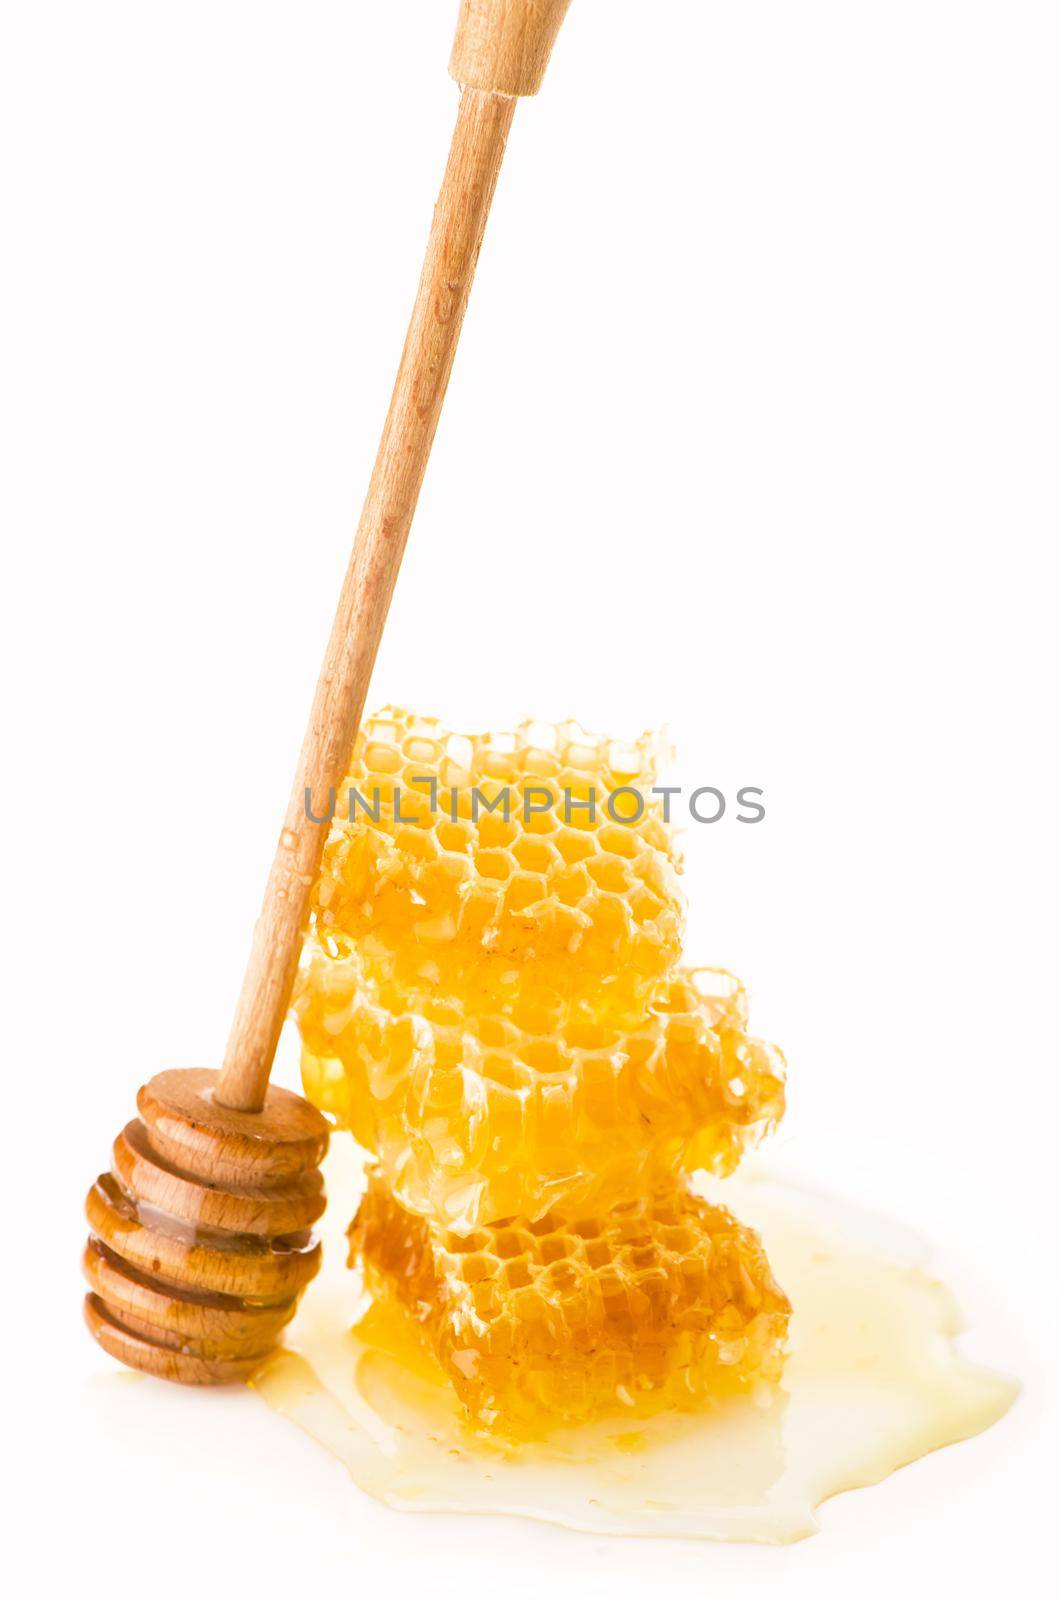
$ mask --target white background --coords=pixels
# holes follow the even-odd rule
[[[4,1557],[81,1594],[376,1594],[636,1594],[671,1583],[697,1593],[877,1596],[939,1580],[961,1595],[1011,1586],[1022,1560],[1054,1564],[1058,1097],[1056,767],[1059,293],[1059,15],[1051,0],[575,0],[541,98],[519,108],[458,361],[372,692],[474,728],[569,714],[618,734],[669,723],[687,781],[766,789],[767,821],[687,830],[691,957],[734,967],[749,983],[755,1027],[787,1050],[792,1106],[774,1160],[922,1228],[972,1313],[966,1350],[1020,1374],[1025,1397],[993,1432],[825,1507],[821,1535],[790,1550],[612,1542],[519,1523],[400,1517],[360,1497],[335,1465],[247,1394],[194,1395],[118,1375],[80,1329],[81,1200],[144,1078],[164,1066],[217,1062],[405,326],[457,97],[446,73],[452,1],[2,0],[0,15],[2,596],[7,1247],[3,1426],[18,1530]],[[291,1039],[277,1075],[296,1081]]]

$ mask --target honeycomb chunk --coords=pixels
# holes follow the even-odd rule
[[[400,965],[402,980],[431,971],[430,981],[490,1010],[532,963],[534,987],[560,995],[595,987],[597,1011],[640,1005],[640,987],[671,969],[681,944],[682,904],[677,879],[679,863],[658,797],[652,795],[660,741],[646,735],[632,745],[589,736],[576,724],[524,724],[512,734],[466,736],[449,733],[434,719],[391,708],[365,722],[356,742],[349,776],[336,797],[337,812],[315,894],[315,927],[321,936],[333,931]]]
[[[772,1275],[756,1233],[680,1186],[616,1206],[596,1219],[572,1223],[549,1214],[536,1221],[512,1218],[462,1236],[404,1210],[376,1174],[349,1231],[352,1264],[360,1263],[376,1297],[391,1295],[414,1317],[475,1424],[524,1436],[610,1414],[630,1416],[664,1408],[689,1409],[778,1378],[791,1306]]]
[[[467,1012],[458,996],[374,977],[355,948],[340,953],[315,952],[296,1001],[304,1045],[303,1076],[308,1096],[376,1155],[386,1180],[404,1207],[462,1231],[512,1213],[536,1218],[551,1210],[575,1218],[594,1214],[653,1187],[665,1173],[694,1163],[722,1176],[779,1120],[785,1102],[781,1053],[747,1035],[743,990],[728,973],[679,971],[657,984],[638,1023],[622,1030],[595,1021],[590,1007],[564,1022],[516,1005],[509,1014]]]

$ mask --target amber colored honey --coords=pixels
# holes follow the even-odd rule
[[[614,1207],[599,1217],[572,1222],[548,1213],[537,1221],[515,1218],[461,1236],[401,1208],[377,1174],[372,1174],[349,1234],[352,1266],[362,1267],[372,1299],[382,1307],[390,1298],[407,1315],[452,1384],[472,1423],[510,1435],[529,1438],[596,1417],[644,1415],[666,1409],[687,1410],[776,1381],[781,1372],[790,1308],[754,1231],[682,1185]]]
[[[312,1295],[293,1335],[302,1354],[280,1356],[261,1377],[262,1392],[319,1437],[333,1440],[360,1484],[387,1501],[501,1510],[519,1506],[579,1526],[787,1539],[809,1530],[819,1500],[985,1424],[1009,1402],[1006,1383],[965,1368],[952,1350],[953,1312],[945,1293],[915,1271],[831,1237],[828,1215],[793,1221],[789,1200],[737,1185],[714,1205],[690,1189],[690,1171],[726,1178],[784,1113],[784,1058],[750,1034],[743,987],[727,972],[684,965],[680,859],[656,788],[658,745],[649,735],[629,746],[586,735],[576,724],[523,724],[513,734],[461,736],[416,713],[390,709],[362,724],[336,821],[327,843],[296,999],[307,1094],[372,1152],[369,1186],[350,1231],[351,1260],[369,1294],[368,1311]]]
[[[283,1350],[254,1379],[261,1397],[342,1461],[359,1488],[397,1510],[517,1514],[597,1533],[670,1536],[783,1543],[814,1533],[821,1502],[842,1491],[873,1484],[912,1460],[985,1430],[1007,1412],[1018,1390],[1013,1380],[967,1363],[956,1346],[961,1320],[952,1294],[917,1263],[918,1246],[901,1233],[881,1249],[879,1222],[851,1209],[763,1179],[733,1179],[723,1186],[727,1202],[757,1230],[793,1305],[790,1346],[782,1380],[693,1411],[615,1418],[557,1429],[545,1439],[519,1443],[470,1427],[455,1390],[408,1316],[386,1301],[368,1310],[362,1289],[343,1265],[342,1211],[359,1184],[350,1147],[337,1141],[327,1173],[331,1201],[322,1277],[310,1286]]]

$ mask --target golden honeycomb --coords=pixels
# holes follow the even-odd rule
[[[512,734],[465,736],[447,732],[436,720],[391,708],[365,722],[356,742],[350,773],[336,796],[336,822],[328,841],[314,903],[315,929],[347,936],[375,958],[397,966],[397,978],[461,991],[463,1003],[493,1010],[518,988],[529,964],[535,992],[563,997],[584,995],[592,983],[597,1015],[640,1005],[640,986],[670,969],[681,943],[682,903],[677,881],[678,862],[659,798],[652,795],[661,743],[649,735],[630,745],[586,735],[576,724],[525,724]]]
[[[754,1233],[688,1191],[682,1171],[695,1165],[724,1176],[784,1112],[784,1064],[779,1052],[748,1035],[744,990],[728,972],[682,966],[680,864],[655,786],[659,743],[648,736],[628,746],[586,735],[576,724],[524,724],[513,735],[456,736],[433,720],[391,708],[363,724],[326,848],[296,998],[306,1091],[375,1157],[368,1189],[350,1232],[351,1254],[378,1300],[391,1299],[415,1319],[472,1418],[481,1425],[521,1433],[602,1414],[694,1405],[778,1377],[789,1310]]]
[[[748,1037],[743,992],[728,974],[680,968],[682,919],[678,857],[653,788],[660,745],[648,735],[630,746],[586,735],[574,724],[525,724],[512,735],[459,736],[430,719],[391,709],[363,724],[327,846],[295,1006],[303,1039],[303,1073],[307,1094],[379,1158],[383,1175],[405,1207],[465,1232],[505,1214],[587,1216],[649,1189],[689,1159],[724,1174],[783,1111],[783,1061],[778,1052]]]
[[[783,1108],[783,1063],[778,1052],[746,1035],[743,991],[729,973],[681,970],[654,986],[650,1003],[637,1025],[623,1031],[584,1018],[576,1022],[465,1013],[457,996],[380,981],[351,948],[340,956],[314,955],[297,1005],[304,1043],[303,1074],[307,1095],[376,1156],[394,1193],[407,1208],[465,1231],[504,1215],[560,1211],[568,1217],[592,1215],[647,1189],[684,1163],[727,1175],[745,1150],[777,1122]]]
[[[597,1416],[642,1414],[664,1408],[687,1409],[779,1378],[790,1305],[773,1277],[756,1233],[680,1186],[614,1207],[599,1218],[573,1222],[548,1214],[538,1220],[510,1219],[461,1235],[404,1210],[376,1174],[350,1229],[351,1262],[363,1264],[368,1285],[379,1299],[392,1295],[415,1319],[474,1422],[502,1432],[532,1434],[547,1426],[578,1423]]]

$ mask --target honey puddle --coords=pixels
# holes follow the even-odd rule
[[[401,1320],[375,1307],[365,1312],[356,1276],[345,1268],[345,1228],[360,1181],[344,1139],[325,1164],[331,1201],[322,1275],[309,1287],[286,1344],[253,1381],[262,1398],[344,1463],[358,1487],[395,1509],[521,1515],[592,1533],[786,1543],[817,1531],[816,1507],[836,1493],[874,1483],[930,1451],[980,1433],[1006,1413],[1019,1388],[1013,1380],[966,1362],[954,1347],[962,1320],[950,1292],[924,1272],[917,1240],[863,1212],[765,1178],[730,1178],[716,1193],[762,1235],[774,1271],[794,1305],[789,1350],[781,1389],[697,1413],[605,1422],[559,1431],[545,1443],[504,1446],[472,1434],[461,1424],[455,1399],[440,1370]]]

